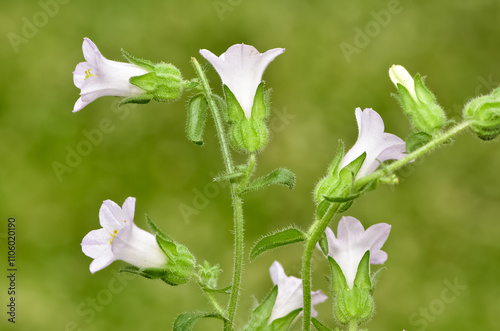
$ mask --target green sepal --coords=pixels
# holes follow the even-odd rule
[[[150,61],[145,59],[137,58],[131,55],[131,54],[127,52],[123,49],[121,49],[122,54],[129,62],[138,66],[148,71],[153,71],[154,69],[154,64]]]
[[[340,170],[339,174],[337,175],[336,186],[330,190],[331,196],[341,197],[345,196],[349,196],[351,192],[353,183],[353,175],[350,169],[347,166]],[[323,199],[318,205],[316,209],[316,218],[321,219],[325,214],[333,203],[325,199]],[[339,208],[338,212],[345,211],[352,203],[352,201],[343,203]]]
[[[134,274],[148,279],[152,279],[155,277],[153,277],[148,273],[144,272],[143,269],[137,267],[132,265],[129,265],[124,267],[119,270],[120,273],[129,273]]]
[[[198,94],[189,100],[188,108],[186,129],[188,137],[192,142],[198,145],[203,145],[203,135],[207,119],[208,111],[208,105],[205,98],[203,94]]]
[[[406,141],[406,153],[411,153],[416,150],[422,147],[428,143],[432,140],[432,136],[429,134],[425,132],[418,132],[409,136]]]
[[[193,274],[195,263],[195,259],[185,246],[166,239],[159,235],[156,235],[156,240],[161,249],[168,258],[166,269],[166,274],[161,277],[162,280],[171,285],[179,285],[188,282]]]
[[[254,101],[252,109],[251,117],[255,120],[265,120],[270,114],[270,89],[264,90],[264,84],[265,83],[261,82],[258,87],[255,94]]]
[[[161,83],[161,80],[157,76],[155,72],[148,72],[148,73],[138,76],[134,76],[129,79],[130,83],[148,92],[153,93],[156,89],[157,85]]]
[[[153,94],[145,93],[138,96],[130,97],[125,98],[120,101],[119,106],[121,106],[127,104],[146,104],[150,102],[154,97],[154,95]]]
[[[330,164],[327,171],[327,175],[322,179],[318,183],[315,188],[314,193],[314,198],[316,203],[320,203],[325,195],[329,195],[336,188],[338,184],[338,177],[339,167],[341,162],[344,155],[344,144],[342,140],[339,140],[338,144],[337,151],[333,160]]]
[[[433,136],[439,133],[440,129],[446,124],[446,116],[442,108],[438,105],[437,100],[433,93],[425,86],[423,79],[418,73],[414,77],[414,86],[417,100],[414,99],[407,88],[400,84],[397,85],[399,95],[395,95],[396,98],[400,103],[403,110],[410,118],[412,126],[416,132],[425,132]]]
[[[149,216],[149,215],[146,214],[146,222],[152,233],[156,236],[160,236],[164,239],[168,241],[172,241],[173,243],[173,239],[169,236],[161,231],[151,219]]]
[[[325,256],[328,256],[329,250],[328,240],[327,237],[326,232],[323,232],[321,235],[319,240],[318,243],[321,249]]]
[[[273,185],[281,185],[285,186],[290,189],[293,189],[295,182],[295,174],[288,169],[284,168],[279,168],[272,171],[272,172],[265,176],[258,178],[248,185],[244,192],[255,191],[261,188]]]
[[[252,249],[250,255],[250,259],[252,260],[263,253],[269,250],[277,248],[283,246],[295,243],[305,241],[306,237],[305,233],[300,230],[296,228],[289,228],[279,231],[266,235],[257,242]]]
[[[369,269],[370,263],[369,264],[370,257],[370,250],[366,251],[361,260],[359,264],[354,282],[354,286],[355,286],[361,289],[366,289],[371,291],[372,288],[370,276],[370,267]]]
[[[347,283],[344,275],[340,267],[334,259],[330,256],[328,256],[328,260],[330,264],[332,272],[332,289],[335,296],[337,293],[345,290],[348,289]]]
[[[343,324],[347,324],[353,321],[360,323],[365,321],[372,315],[374,306],[372,294],[373,290],[369,272],[369,251],[367,251],[360,262],[356,275],[352,289],[348,287],[345,278],[341,269],[334,259],[331,257],[328,258],[332,269],[332,285],[333,293],[335,297],[334,302],[334,314],[337,320]]]
[[[270,112],[268,97],[264,90],[263,82],[261,83],[257,90],[254,100],[251,117],[247,118],[236,98],[229,88],[224,84],[227,108],[227,120],[230,125],[229,132],[230,142],[235,149],[249,153],[253,153],[261,149],[267,144],[268,132],[266,124],[266,120]]]
[[[263,301],[254,309],[252,313],[249,321],[243,331],[251,331],[262,330],[262,328],[266,327],[269,319],[272,313],[273,308],[278,294],[278,288],[276,284],[271,291]]]
[[[354,194],[342,197],[334,197],[324,196],[324,199],[330,202],[342,203],[347,202],[354,200],[362,195],[362,193],[358,193]]]
[[[287,331],[290,327],[295,318],[296,318],[303,309],[304,308],[299,308],[292,311],[284,317],[278,318],[272,321],[271,324],[261,329],[263,331]]]
[[[311,320],[313,325],[316,329],[318,331],[333,331],[332,329],[328,327],[323,324],[317,319],[313,317]]]
[[[225,326],[227,322],[228,324],[228,320],[219,314],[215,313],[199,312],[191,312],[187,313],[183,313],[177,316],[173,326],[173,331],[189,331],[193,330],[194,324],[203,318],[217,318],[223,320]]]
[[[226,109],[227,119],[230,124],[236,122],[246,119],[244,112],[241,106],[232,92],[225,84],[223,87],[224,88],[224,92],[226,99],[226,105],[227,105]]]

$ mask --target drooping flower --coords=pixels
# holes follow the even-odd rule
[[[135,209],[135,198],[129,196],[121,207],[111,200],[104,201],[100,209],[99,214],[101,229],[91,231],[84,238],[81,244],[83,253],[88,256],[94,259],[90,266],[91,273],[94,273],[106,267],[116,260],[121,260],[140,268],[164,268],[167,263],[167,258],[159,246],[154,235],[137,227],[133,221]]]
[[[200,54],[211,63],[221,78],[222,82],[231,90],[244,112],[247,119],[250,118],[255,95],[258,87],[262,80],[262,76],[266,68],[272,60],[285,51],[285,48],[277,48],[269,50],[264,53],[260,53],[255,47],[243,44],[237,44],[228,48],[227,51],[218,57],[211,52],[205,49],[200,50]]]
[[[105,58],[94,43],[89,38],[84,38],[82,49],[86,62],[82,62],[77,65],[73,73],[73,77],[75,86],[81,89],[80,97],[77,101],[74,106],[73,112],[77,112],[98,98],[104,96],[116,96],[131,97],[138,96],[144,93],[144,90],[136,86],[132,85],[129,81],[131,77],[145,75],[148,71],[134,64],[112,61]]]
[[[359,264],[366,251],[370,250],[370,264],[383,264],[387,259],[387,253],[381,250],[390,233],[391,225],[384,223],[379,223],[371,226],[365,231],[363,226],[360,221],[353,217],[345,216],[339,221],[337,232],[337,238],[328,226],[325,232],[327,237],[329,249],[328,255],[332,257],[340,267],[345,277],[348,286],[352,289]]]
[[[398,160],[406,156],[405,151],[405,142],[400,138],[395,135],[384,132],[384,124],[382,119],[379,114],[372,109],[368,108],[362,111],[361,108],[357,108],[355,112],[359,133],[358,138],[355,144],[346,154],[343,158],[340,164],[340,169],[346,166],[366,152],[366,157],[362,165],[357,174],[356,179],[369,175],[377,169],[381,162],[388,160]]]
[[[288,277],[285,273],[283,268],[279,262],[275,261],[270,268],[270,273],[273,283],[278,286],[278,294],[268,323],[270,323],[274,320],[285,316],[294,310],[303,307],[303,291],[302,280],[292,276]],[[319,290],[311,292],[311,316],[316,317],[319,313],[314,309],[314,305],[324,302],[328,297]]]

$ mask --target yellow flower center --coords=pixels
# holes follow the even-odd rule
[[[112,244],[113,240],[118,232],[119,231],[115,229],[111,234],[112,239],[111,237],[110,241],[110,245]]]
[[[86,73],[84,80],[86,80],[88,78],[93,77],[97,77],[97,75],[93,75],[91,72],[91,69],[87,69],[89,70],[85,71],[85,75]]]

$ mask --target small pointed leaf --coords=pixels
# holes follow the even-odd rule
[[[226,324],[226,319],[222,316],[220,314],[203,312],[191,312],[185,313],[179,315],[176,320],[173,327],[173,331],[189,331],[193,330],[194,324],[199,320],[203,318],[217,318],[223,320]]]
[[[300,230],[295,228],[289,228],[284,230],[273,233],[265,236],[256,243],[252,250],[250,256],[251,261],[261,254],[269,250],[282,246],[299,242],[304,241],[306,238],[305,234]]]
[[[346,280],[344,275],[340,267],[334,259],[330,256],[328,256],[328,260],[330,263],[332,271],[332,283],[333,293],[337,293],[347,288],[348,288]]]
[[[146,222],[153,234],[161,236],[164,239],[169,241],[173,241],[173,239],[169,236],[164,233],[158,228],[147,214],[146,215]]]
[[[320,331],[333,331],[332,329],[326,326],[320,322],[320,321],[313,317],[312,319],[312,323],[317,330]]]
[[[287,187],[292,190],[295,184],[295,174],[289,170],[285,168],[278,168],[267,175],[259,178],[252,182],[247,188],[245,192],[254,191],[266,186],[275,185],[282,185]]]
[[[354,286],[355,286],[361,289],[366,289],[371,290],[372,287],[371,284],[369,268],[370,262],[369,264],[370,256],[370,250],[366,251],[361,260],[359,264],[354,282]]]

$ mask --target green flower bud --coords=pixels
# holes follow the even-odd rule
[[[217,288],[218,278],[221,271],[222,271],[218,265],[211,266],[206,260],[203,265],[199,265],[198,267],[199,271],[200,283],[202,287],[209,289],[214,290]]]
[[[413,79],[406,69],[399,65],[393,65],[389,71],[390,78],[398,90],[396,97],[400,103],[403,110],[410,118],[414,129],[418,132],[424,132],[433,135],[437,134],[446,123],[446,116],[442,108],[438,105],[437,100],[433,93],[426,87],[421,76],[417,73]]]
[[[475,98],[465,105],[463,113],[464,119],[472,122],[471,128],[478,137],[483,140],[492,140],[500,134],[500,87],[491,92],[491,94]]]

